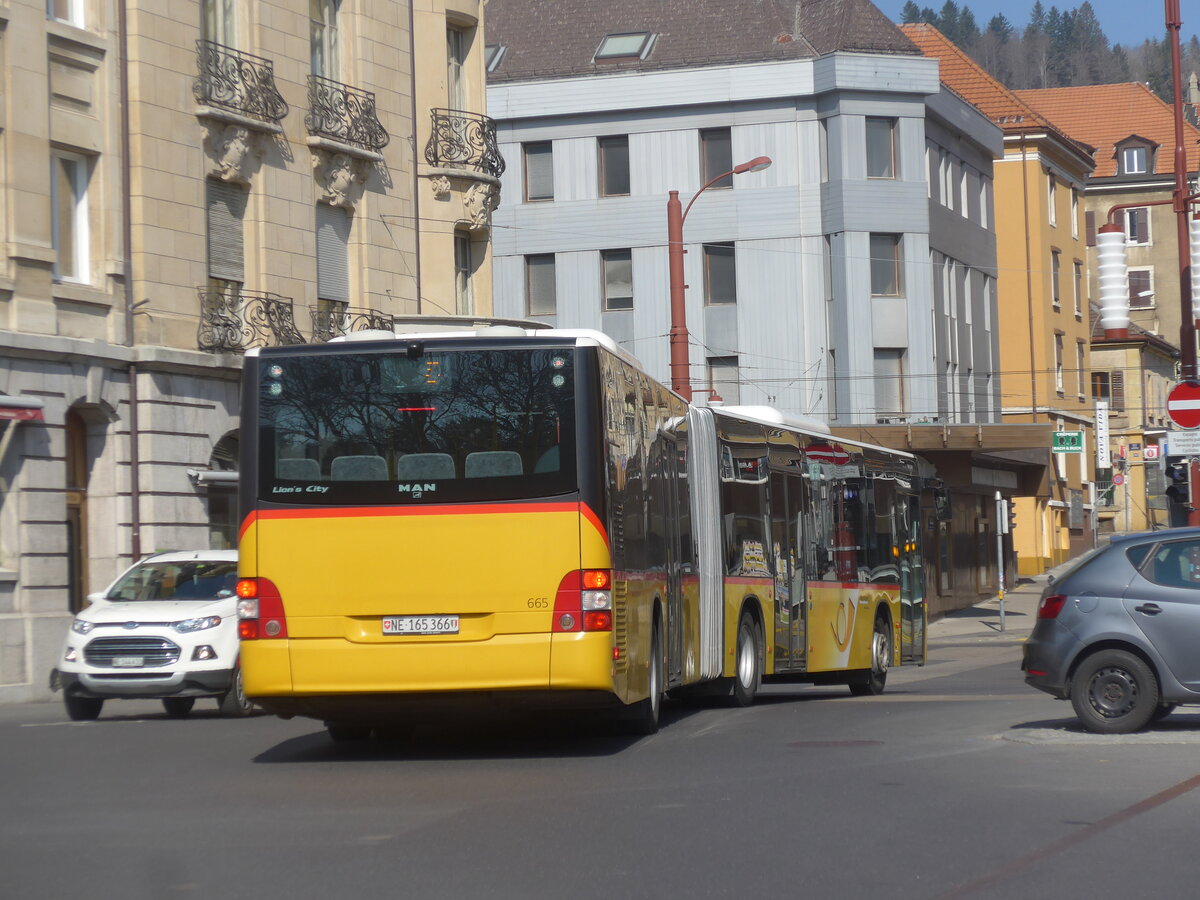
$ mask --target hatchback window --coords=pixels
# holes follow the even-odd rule
[[[1147,543],[1148,544],[1142,544],[1129,548],[1126,552],[1127,557],[1135,569],[1141,569],[1154,546],[1155,545]]]
[[[237,561],[189,561],[175,563],[159,562],[137,566],[126,573],[114,586],[106,599],[122,602],[166,600],[189,600],[206,601],[233,596],[237,578]]]

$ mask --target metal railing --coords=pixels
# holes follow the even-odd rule
[[[424,154],[427,162],[434,166],[472,168],[497,178],[505,171],[505,163],[498,147],[495,120],[485,115],[458,110],[433,108],[431,112],[432,118],[432,132]]]
[[[295,325],[292,299],[265,292],[232,291],[203,286],[198,289],[201,313],[197,339],[199,348],[206,351],[243,351],[255,347],[292,345],[307,343]]]
[[[393,331],[393,316],[374,309],[314,306],[310,308],[312,319],[312,343],[325,342],[333,338],[364,330],[378,330]]]
[[[288,114],[289,106],[276,88],[272,61],[207,40],[197,40],[198,76],[192,91],[198,102],[262,121],[277,124]]]
[[[390,137],[378,119],[374,93],[358,89],[318,75],[309,75],[308,91],[310,110],[304,121],[310,134],[325,137],[370,151],[377,152],[388,144]]]

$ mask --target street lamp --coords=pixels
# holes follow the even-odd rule
[[[694,202],[705,190],[717,182],[729,176],[765,170],[773,161],[767,156],[759,156],[713,178],[701,187],[691,199],[686,208],[682,208],[677,190],[669,191],[667,211],[671,316],[670,341],[670,358],[671,388],[690,403],[692,398],[690,382],[688,335],[686,324],[685,291],[683,268],[683,223]]]

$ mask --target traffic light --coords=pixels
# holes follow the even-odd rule
[[[1016,525],[1015,502],[1011,501],[1006,501],[1008,517],[1007,527],[1010,534],[1014,533]]]

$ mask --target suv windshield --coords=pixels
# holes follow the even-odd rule
[[[116,583],[107,596],[108,600],[125,602],[140,601],[175,600],[209,601],[233,596],[237,578],[237,561],[206,561],[188,560],[181,562],[148,562],[131,569]]]
[[[262,358],[259,363],[260,447],[259,498],[275,502],[309,504],[381,504],[511,499],[564,493],[575,489],[574,350],[565,348],[430,351],[409,356],[402,344],[396,350]]]

